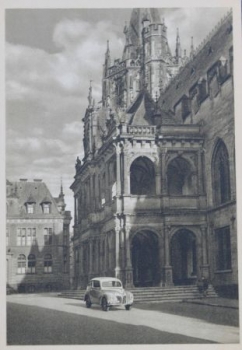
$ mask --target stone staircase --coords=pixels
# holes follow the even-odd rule
[[[189,299],[197,299],[202,297],[198,290],[196,285],[183,285],[185,286],[163,287],[150,287],[129,289],[134,295],[134,303],[165,302],[176,302]],[[85,290],[67,290],[69,291],[64,291],[58,294],[60,297],[73,299],[84,300]],[[211,298],[212,297],[218,297],[212,285],[209,285],[207,292],[207,297]]]

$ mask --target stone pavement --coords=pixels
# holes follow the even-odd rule
[[[7,296],[7,301],[13,303],[42,307],[51,310],[58,310],[70,313],[77,314],[104,320],[108,320],[124,324],[139,325],[149,327],[158,330],[175,334],[179,334],[192,337],[225,344],[239,343],[239,328],[235,327],[213,324],[194,318],[180,316],[154,311],[137,309],[134,307],[131,311],[121,310],[118,312],[113,312],[113,309],[109,312],[103,312],[100,307],[95,306],[90,309],[87,309],[83,301],[72,300],[63,298],[56,298],[36,294],[34,295],[13,295]]]

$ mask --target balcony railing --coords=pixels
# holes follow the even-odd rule
[[[128,134],[139,135],[155,135],[156,131],[156,126],[128,126],[127,128],[127,132]]]

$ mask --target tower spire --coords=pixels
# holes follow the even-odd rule
[[[179,30],[177,27],[176,43],[176,51],[175,55],[176,59],[176,63],[179,64],[181,59],[182,54],[181,53],[181,46],[180,41]]]
[[[61,176],[61,180],[60,191],[60,195],[63,196],[64,196],[63,189],[62,177]]]
[[[88,100],[89,104],[88,103],[88,108],[91,108],[92,106],[93,99],[92,94],[92,80],[90,80],[89,92],[88,96]]]
[[[191,43],[190,56],[192,59],[194,56],[194,50],[193,39],[193,35],[191,38]]]

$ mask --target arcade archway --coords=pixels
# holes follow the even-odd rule
[[[173,272],[173,281],[175,285],[184,285],[191,284],[195,283],[197,276],[197,257],[196,236],[190,231],[186,229],[181,229],[175,233],[171,240],[170,248],[171,250],[171,264]]]
[[[157,235],[151,231],[147,230],[142,230],[135,235],[132,241],[132,255],[133,277],[133,282],[135,287],[156,286],[159,282],[159,260],[158,239]]]

